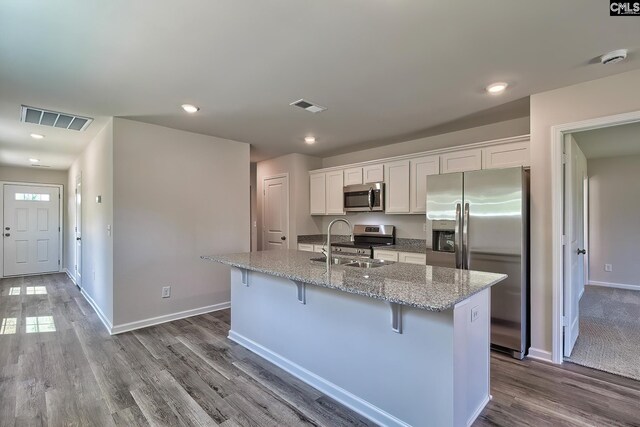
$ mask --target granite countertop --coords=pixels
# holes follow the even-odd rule
[[[317,258],[319,254],[293,250],[273,250],[259,252],[202,256],[202,259],[218,262],[226,265],[263,273],[296,281],[366,296],[372,298],[433,311],[443,311],[451,308],[456,304],[485,289],[505,279],[507,275],[501,274],[461,270],[442,267],[401,263],[391,263],[382,267],[367,269],[337,265],[332,267],[330,280],[327,280],[326,263],[311,261],[311,258]]]

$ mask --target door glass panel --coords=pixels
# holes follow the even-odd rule
[[[15,193],[15,200],[18,201],[44,201],[46,202],[50,201],[50,195],[48,194],[34,193]]]

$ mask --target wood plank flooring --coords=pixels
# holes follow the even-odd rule
[[[230,315],[228,310],[194,317],[111,337],[76,287],[62,274],[0,280],[0,375],[0,426],[46,425],[51,426],[321,426],[366,426],[372,423],[328,397],[227,339]],[[640,382],[569,364],[560,367],[534,361],[518,361],[495,354],[492,358],[492,393],[494,398],[476,422],[476,426],[640,426]]]

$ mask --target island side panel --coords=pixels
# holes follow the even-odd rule
[[[282,367],[317,388],[378,423],[387,425],[454,426],[454,311],[435,312],[402,306],[402,335],[391,330],[391,312],[388,302],[311,285],[306,285],[306,305],[298,302],[296,285],[289,280],[255,272],[248,272],[248,286],[243,284],[240,269],[233,268],[232,273],[232,314],[230,338]]]
[[[454,309],[454,352],[455,356],[454,369],[455,421],[455,425],[470,426],[490,400],[490,316],[491,287],[457,304]]]

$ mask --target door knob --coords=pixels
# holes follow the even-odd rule
[[[282,236],[281,239],[283,241],[287,240],[286,239],[286,236]]]
[[[586,249],[578,249],[577,252],[578,255],[582,255],[580,254],[585,255],[586,253]]]
[[[81,241],[81,237],[76,237],[77,242],[78,241]]]
[[[10,227],[8,226],[4,228],[6,229],[4,230],[10,230]]]
[[[5,237],[9,237],[10,235],[10,233],[5,233]]]

